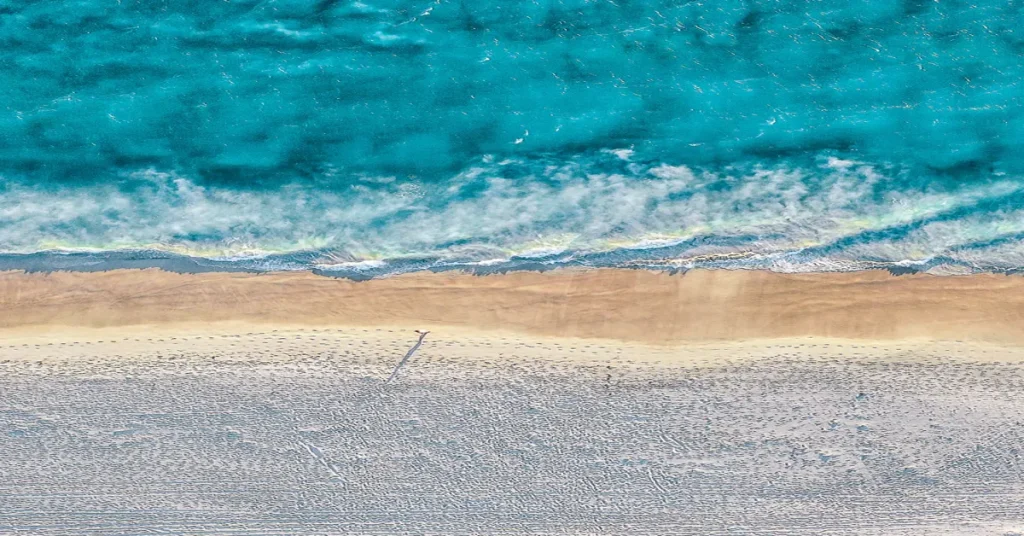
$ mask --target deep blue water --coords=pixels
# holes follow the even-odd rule
[[[1024,268],[1024,2],[1017,0],[946,1],[610,1],[237,1],[84,0],[75,2],[0,1],[0,266],[95,266],[129,262],[192,263],[214,269],[304,269],[363,275],[455,267],[494,270],[562,266],[756,267],[787,271],[954,266],[967,271]]]

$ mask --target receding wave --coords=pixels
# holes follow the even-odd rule
[[[270,191],[201,185],[183,175],[150,169],[134,172],[113,185],[89,185],[51,190],[11,182],[0,194],[0,264],[9,268],[60,269],[155,265],[173,269],[307,270],[352,277],[369,277],[420,270],[469,270],[479,272],[576,266],[619,266],[683,270],[700,267],[764,269],[791,272],[883,268],[958,273],[965,271],[1012,271],[1024,266],[1024,184],[1002,175],[952,188],[888,189],[905,169],[824,156],[807,166],[732,166],[716,170],[632,162],[628,151],[608,151],[569,161],[483,159],[440,184],[400,182],[386,177],[367,178],[346,189],[323,190],[297,183]]]

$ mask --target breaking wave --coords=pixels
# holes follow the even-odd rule
[[[510,160],[479,163],[443,182],[413,185],[381,178],[330,192],[292,183],[272,191],[205,186],[180,175],[149,170],[135,172],[115,186],[89,185],[50,191],[9,184],[0,195],[0,240],[6,265],[16,267],[46,257],[54,267],[154,262],[249,270],[306,270],[354,277],[383,275],[418,270],[462,269],[480,272],[570,266],[688,269],[698,267],[769,269],[777,271],[832,271],[870,268],[1003,271],[1024,267],[1024,183],[1004,176],[951,189],[893,190],[889,188],[905,170],[822,156],[813,167],[765,168],[753,165],[706,172],[680,165],[634,163],[622,152],[604,151],[590,158],[566,162]]]

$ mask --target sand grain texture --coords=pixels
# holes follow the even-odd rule
[[[230,321],[300,325],[344,325],[449,326],[560,337],[605,338],[657,344],[697,341],[810,336],[875,339],[923,338],[1014,343],[1024,342],[1024,277],[997,275],[942,277],[926,275],[894,276],[882,271],[826,274],[784,274],[749,271],[692,271],[682,275],[630,270],[563,271],[481,276],[460,273],[420,274],[360,282],[323,277],[308,273],[239,274],[235,273],[176,274],[153,269],[82,273],[75,272],[39,273],[7,272],[0,274],[0,327],[106,327],[145,324]]]
[[[304,328],[214,335],[133,327],[68,331],[94,334],[93,338],[0,345],[0,533],[17,535],[254,534],[293,535],[355,534],[538,535],[730,534],[811,536],[880,535],[1008,536],[1024,530],[1021,405],[1024,401],[1024,359],[982,343],[893,343],[779,339],[766,343],[707,343],[673,346],[504,335],[480,337],[461,330],[433,330],[393,382],[384,381],[418,337],[411,331],[387,328]]]

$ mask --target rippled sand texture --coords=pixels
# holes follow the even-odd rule
[[[673,348],[574,340],[430,333],[391,384],[383,381],[418,338],[409,331],[348,328],[235,332],[222,335],[135,331],[122,338],[102,330],[92,337],[6,341],[0,357],[0,534],[701,534],[935,534],[1008,535],[1023,532],[1024,361],[1017,350],[971,343],[915,344],[793,339],[757,344],[712,344]]]

